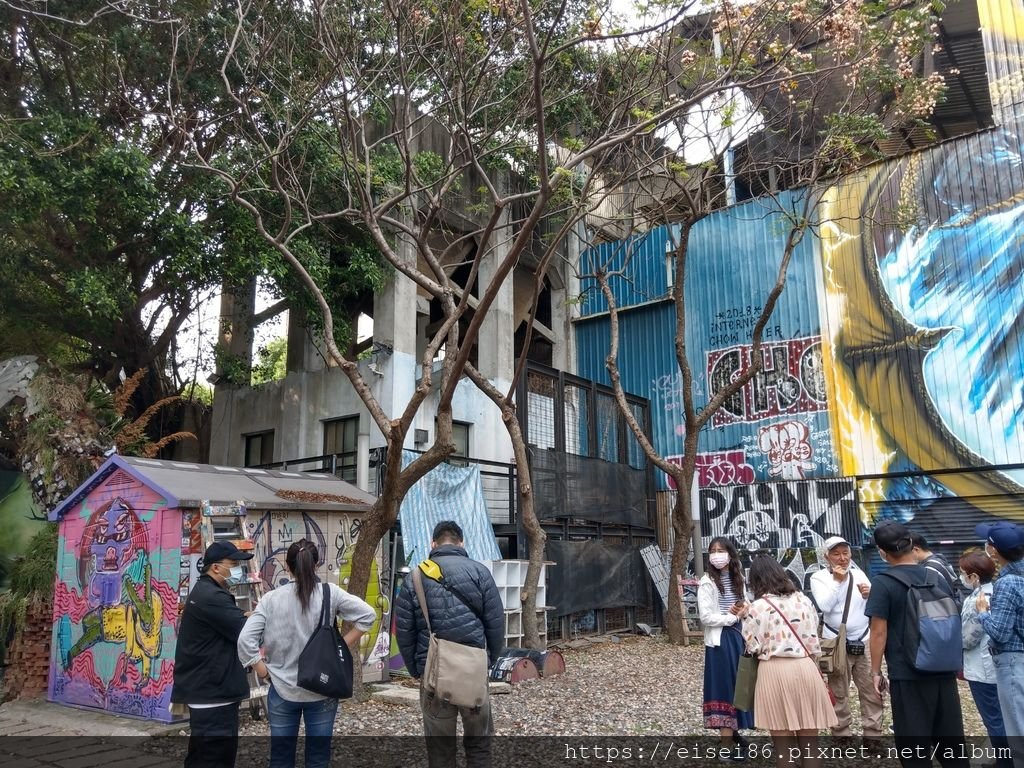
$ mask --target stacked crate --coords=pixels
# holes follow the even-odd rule
[[[523,648],[523,612],[521,598],[521,592],[525,584],[529,560],[496,560],[483,563],[489,568],[497,586],[504,607],[505,627],[505,644],[507,648]],[[540,639],[543,644],[547,645],[547,612],[554,608],[547,605],[546,576],[547,563],[542,564],[537,590],[536,608]]]

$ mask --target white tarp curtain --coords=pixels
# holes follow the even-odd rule
[[[483,493],[479,465],[459,467],[443,463],[432,470],[415,484],[402,502],[399,515],[402,531],[403,544],[408,567],[415,567],[429,555],[431,538],[434,526],[441,520],[455,520],[463,529],[465,547],[470,558],[480,561],[500,560],[501,556],[489,517]],[[407,466],[418,456],[413,451],[403,451],[403,466]]]

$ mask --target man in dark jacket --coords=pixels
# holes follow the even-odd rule
[[[928,541],[922,534],[912,533],[913,551],[918,564],[935,573],[948,585],[959,608],[961,607],[965,596],[957,573],[943,555],[932,551]]]
[[[250,690],[246,672],[238,660],[236,643],[247,617],[225,586],[240,582],[243,576],[241,561],[252,559],[252,554],[240,550],[231,542],[212,543],[205,552],[199,581],[188,596],[179,627],[171,702],[188,705],[191,731],[188,751],[184,763],[185,768],[225,767],[233,768],[237,751],[239,722],[239,703],[249,698]]]
[[[489,663],[492,667],[504,646],[504,610],[497,588],[489,571],[484,565],[469,558],[464,546],[462,528],[453,521],[441,521],[434,528],[429,559],[439,566],[443,578],[453,589],[447,591],[441,582],[431,578],[423,578],[422,583],[433,632],[442,639],[487,650]],[[478,708],[455,707],[428,695],[422,687],[420,697],[430,768],[455,767],[457,718],[462,717],[467,768],[484,768],[491,765],[491,742],[493,731],[489,699]],[[396,624],[398,645],[407,669],[414,678],[420,678],[425,668],[429,639],[426,622],[415,593],[411,577],[407,577],[396,601]]]

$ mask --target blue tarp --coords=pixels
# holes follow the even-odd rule
[[[399,515],[402,529],[403,544],[408,566],[414,567],[429,555],[432,530],[440,520],[455,520],[463,529],[465,547],[470,558],[480,561],[500,560],[501,556],[489,517],[483,493],[479,466],[474,464],[466,467],[459,467],[444,463],[432,470],[415,484],[402,502]],[[409,464],[418,456],[413,451],[403,451],[403,467]]]

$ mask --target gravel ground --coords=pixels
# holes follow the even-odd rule
[[[558,736],[571,740],[571,747],[587,743],[586,738],[634,751],[634,756],[651,756],[664,737],[687,737],[678,743],[718,744],[716,733],[702,729],[703,646],[674,647],[659,637],[628,636],[578,649],[562,649],[566,664],[565,675],[512,685],[511,693],[493,696],[491,702],[497,736]],[[354,737],[334,745],[334,766],[426,768],[419,707],[411,704],[390,704],[371,699],[362,702],[344,701],[334,726],[337,738]],[[562,739],[505,739],[495,742],[495,765],[501,768],[564,766],[567,757]],[[237,765],[255,768],[265,765],[269,747],[267,722],[250,720],[244,708]],[[179,760],[187,750],[186,729],[174,735],[143,740],[142,750]],[[984,730],[965,683],[960,683],[966,734],[983,736]],[[859,768],[899,768],[896,759],[883,760],[878,754],[825,763]],[[721,758],[695,757],[692,753],[685,759],[665,764],[690,768],[718,768],[724,764]],[[774,766],[770,753],[761,752],[758,759],[745,763],[753,768]],[[855,731],[859,719],[855,694],[851,699]],[[986,768],[982,762],[974,760],[973,768]],[[635,737],[628,741],[612,739],[616,736]],[[753,732],[747,735],[767,737],[767,733]],[[415,682],[404,683],[415,690]]]
[[[561,650],[566,662],[565,675],[515,684],[510,694],[492,696],[492,709],[497,735],[550,735],[633,736],[706,734],[702,720],[703,644],[675,647],[658,637],[625,636],[618,642],[607,641],[577,650]],[[423,732],[419,707],[382,703],[371,699],[364,702],[344,702],[335,724],[336,735],[372,735],[417,736]],[[981,736],[985,732],[965,682],[960,683],[966,734]],[[244,720],[243,733],[259,735],[268,733],[266,722]],[[851,696],[855,730],[860,719],[855,693]]]

